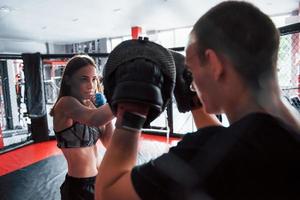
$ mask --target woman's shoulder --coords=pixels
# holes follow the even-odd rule
[[[80,104],[80,103],[75,97],[69,96],[64,96],[60,98],[57,102],[57,106],[62,105],[64,106],[65,105]]]
[[[79,102],[75,97],[71,96],[63,96],[57,101],[59,102],[63,102],[68,101],[66,102],[71,101],[78,101]]]
[[[71,108],[81,103],[75,98],[71,96],[64,96],[60,98],[56,103],[54,107],[54,110],[58,110],[62,111],[66,109]]]

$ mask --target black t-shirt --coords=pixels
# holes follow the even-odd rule
[[[144,200],[173,199],[187,200],[202,199],[208,200],[215,199],[300,199],[300,135],[299,130],[295,131],[278,119],[266,114],[260,113],[254,113],[248,115],[226,128],[217,126],[203,128],[194,133],[186,134],[182,140],[176,147],[172,147],[169,152],[143,165],[135,167],[132,171],[131,177],[135,189],[138,195]]]

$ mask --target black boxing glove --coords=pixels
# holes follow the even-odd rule
[[[175,67],[173,58],[168,50],[157,44],[143,39],[131,40],[125,41],[120,44],[111,52],[107,62],[103,71],[103,77],[104,93],[111,108],[114,114],[117,115],[119,111],[119,105],[126,103],[141,105],[149,108],[144,126],[147,126],[164,110],[171,99],[175,83]],[[132,115],[126,115],[128,119],[131,119]],[[122,106],[125,110],[124,113],[126,113],[126,106]]]
[[[159,67],[153,62],[143,58],[137,58],[137,59],[124,63],[118,68],[114,74],[114,78],[116,85],[111,100],[112,105],[117,105],[117,115],[116,128],[120,128],[132,131],[139,131],[143,127],[147,117],[148,113],[147,111],[151,108],[157,112],[161,112],[163,105],[163,101],[161,92],[161,88],[164,81],[162,73]],[[146,109],[146,112],[142,111]]]
[[[159,67],[154,63],[148,60],[142,58],[138,58],[127,62],[121,65],[116,71],[114,75],[114,79],[116,84],[111,100],[112,106],[120,102],[131,102],[142,103],[151,107],[159,112],[161,111],[163,105],[163,101],[161,92],[161,88],[164,81],[162,73]]]
[[[192,73],[186,68],[185,63],[185,57],[181,54],[170,50],[171,53],[174,59],[176,68],[176,82],[174,92],[174,94],[179,112],[183,113],[201,107],[202,105],[195,91],[192,90],[192,84],[193,80]]]

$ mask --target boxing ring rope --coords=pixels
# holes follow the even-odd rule
[[[173,133],[173,110],[172,106],[168,106],[167,109],[167,125],[165,125],[169,127],[149,127],[149,129],[145,129],[144,133],[151,135],[155,135],[168,137],[172,137],[179,138],[183,136],[180,134]],[[41,61],[48,59],[61,59],[70,58],[81,53],[73,53],[69,54],[39,54],[40,56]],[[4,54],[0,54],[0,60],[21,60],[24,58],[24,54],[10,54],[6,53]],[[8,147],[5,148],[5,151],[0,151],[2,153],[13,150],[28,144],[32,144],[34,140],[31,140],[18,145],[12,145]],[[92,57],[97,58],[107,58],[109,55],[109,53],[82,53],[83,54],[87,54]],[[176,51],[184,51],[184,47],[178,47],[174,48],[170,48],[171,50]],[[51,140],[56,138],[48,133],[47,141],[49,139]],[[163,132],[159,130],[164,130]],[[168,131],[171,133],[166,133]],[[29,130],[27,131],[31,131],[33,130]]]

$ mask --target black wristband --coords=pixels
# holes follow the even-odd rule
[[[143,127],[144,124],[146,120],[146,117],[137,113],[128,112],[124,112],[122,120],[120,125],[116,125],[116,128],[120,128],[132,131],[140,131]]]

